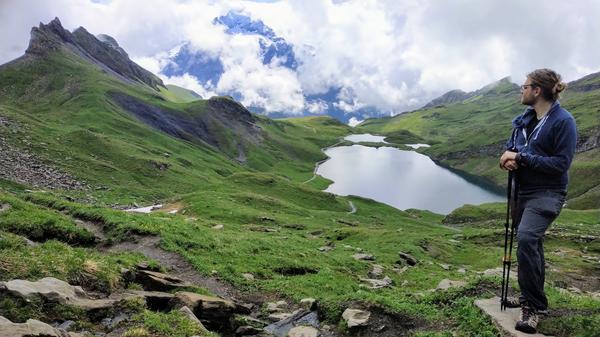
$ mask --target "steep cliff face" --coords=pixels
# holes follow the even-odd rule
[[[91,34],[81,27],[72,32],[72,33],[62,27],[59,19],[56,18],[47,24],[41,24],[37,27],[32,28],[30,41],[25,55],[44,57],[53,52],[63,48],[68,50],[94,63],[105,71],[126,82],[131,83],[138,82],[149,86],[155,90],[158,90],[160,86],[164,87],[162,80],[150,72],[144,69],[128,58],[127,54],[118,44],[114,39],[103,34],[100,39]]]

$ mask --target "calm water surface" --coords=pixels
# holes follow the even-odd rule
[[[325,191],[340,195],[355,195],[373,199],[385,203],[402,210],[410,208],[425,209],[438,213],[445,214],[464,204],[479,204],[489,202],[503,201],[503,197],[467,181],[458,175],[444,168],[437,165],[428,157],[414,151],[405,151],[390,147],[373,148],[357,145],[328,148],[325,153],[331,158],[318,167],[317,174],[334,181]],[[364,138],[353,137],[362,141],[374,141],[372,137],[376,136],[369,135]]]

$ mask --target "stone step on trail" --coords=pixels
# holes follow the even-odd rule
[[[539,333],[533,334],[529,334],[518,331],[514,328],[517,320],[519,320],[520,308],[508,308],[504,311],[500,310],[500,297],[494,297],[489,299],[480,299],[475,301],[474,304],[490,317],[495,326],[501,331],[501,335],[511,337],[552,337]]]

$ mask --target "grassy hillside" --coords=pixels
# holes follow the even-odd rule
[[[10,122],[0,125],[7,142],[17,147],[31,152],[100,190],[94,196],[109,200],[114,198],[123,203],[163,198],[176,192],[183,193],[192,192],[241,170],[256,170],[280,173],[298,181],[312,177],[313,163],[325,157],[320,148],[349,132],[347,127],[329,118],[310,118],[299,120],[274,121],[258,116],[258,124],[262,141],[253,143],[228,132],[215,123],[213,133],[223,139],[215,141],[224,144],[222,151],[198,138],[186,141],[167,135],[142,122],[113,102],[107,93],[117,91],[139,99],[147,104],[183,114],[204,114],[206,100],[187,103],[176,103],[163,99],[159,93],[141,85],[127,85],[70,53],[55,53],[44,59],[29,60],[6,65],[1,69],[0,85],[4,88],[1,94],[0,116]],[[244,164],[230,159],[236,156],[239,145],[247,149],[248,157]],[[71,74],[80,74],[76,78]]]
[[[45,177],[64,179],[44,167],[52,167],[86,183],[79,189],[51,189],[52,185],[37,187],[19,179],[0,179],[0,281],[19,278],[34,280],[51,275],[93,291],[106,293],[128,287],[121,268],[133,268],[138,262],[159,263],[133,250],[113,252],[110,247],[157,237],[161,250],[177,253],[203,277],[215,277],[239,290],[263,294],[266,299],[284,299],[295,303],[307,296],[318,300],[320,317],[340,335],[355,334],[340,323],[342,310],[353,305],[370,309],[387,327],[378,332],[369,330],[369,335],[452,336],[499,336],[491,321],[472,304],[475,298],[489,297],[499,292],[500,278],[482,273],[487,269],[499,267],[502,248],[502,204],[460,208],[446,218],[428,211],[401,210],[358,197],[341,197],[320,191],[328,183],[324,178],[311,179],[315,162],[326,158],[321,148],[331,145],[353,130],[329,117],[318,117],[277,120],[246,114],[242,106],[228,98],[179,102],[162,89],[125,81],[65,49],[58,49],[41,57],[25,57],[0,67],[0,140],[19,161],[16,166],[0,162],[23,176],[34,168]],[[597,237],[600,233],[595,212],[568,210],[559,218],[556,235],[549,236],[548,294],[556,314],[544,320],[541,330],[559,336],[592,336],[600,319],[600,303],[587,294],[598,290],[597,276],[600,252]],[[368,122],[371,128],[394,135],[396,141],[435,143],[430,152],[437,156],[478,144],[492,144],[506,118],[494,122],[497,111],[507,118],[516,113],[512,96],[503,89],[492,92],[503,99],[490,103],[484,93],[469,100],[483,111],[454,107],[429,109],[399,118]],[[154,312],[141,303],[130,304],[137,314],[122,327],[125,336],[191,336],[201,333],[179,314]],[[0,300],[0,314],[18,322],[34,317],[47,322],[73,320],[86,329],[108,332],[101,325],[66,307],[48,308],[38,302],[26,303],[4,298]],[[164,207],[150,214],[133,214],[118,209],[125,205],[161,202]],[[392,285],[373,290],[365,280],[378,264]],[[445,291],[435,289],[441,279],[465,280],[466,285]],[[583,172],[595,172],[596,156],[577,157]],[[464,119],[472,117],[486,129],[477,131],[465,127]],[[398,253],[410,254],[419,261],[412,267]],[[569,202],[589,203],[588,191]],[[356,253],[373,255],[368,262],[355,258]],[[89,224],[102,232],[102,243],[89,228]],[[582,294],[565,289],[576,285]],[[464,169],[477,174],[480,168]],[[412,126],[405,129],[402,119]]]
[[[179,103],[184,103],[191,102],[197,100],[202,99],[202,97],[196,93],[194,91],[170,84],[167,84],[166,87],[167,91],[161,88],[161,93],[170,100]]]
[[[512,119],[523,111],[524,107],[519,104],[519,91],[505,84],[498,87],[492,87],[463,101],[418,110],[400,115],[392,118],[367,120],[359,126],[359,130],[390,136],[391,141],[402,143],[419,141],[433,145],[421,151],[444,164],[463,171],[467,174],[483,177],[491,184],[504,187],[506,173],[497,168],[498,159],[510,134]],[[579,208],[600,208],[600,198],[598,198],[598,189],[600,185],[600,165],[598,147],[589,148],[580,146],[571,170],[571,181],[569,189],[569,198],[573,200],[568,207]],[[566,92],[560,103],[572,113],[577,121],[580,143],[600,135],[600,90],[596,89],[590,90],[590,85],[599,81],[600,75],[586,79],[583,83],[574,82],[571,90]],[[587,91],[580,90],[583,86]]]

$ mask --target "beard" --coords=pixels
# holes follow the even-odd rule
[[[526,105],[532,106],[533,105],[536,103],[536,98],[531,95],[522,95],[521,98],[521,104]]]

